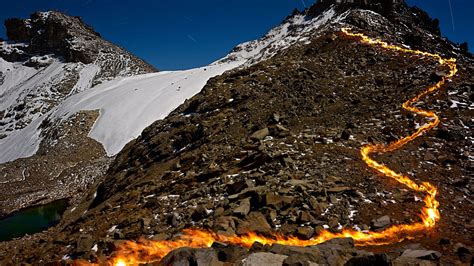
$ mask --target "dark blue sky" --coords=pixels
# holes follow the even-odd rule
[[[39,10],[59,10],[71,15],[80,16],[105,38],[127,49],[162,70],[183,69],[205,65],[223,56],[238,43],[260,37],[268,30],[282,21],[294,8],[303,9],[305,5],[311,5],[316,0],[146,0],[22,0],[18,1],[3,1],[0,5],[0,21],[10,17],[28,17],[30,13]],[[471,52],[474,47],[474,0],[408,0],[409,4],[422,7],[432,16],[440,19],[443,34],[456,42],[468,41]],[[450,12],[449,1],[451,1],[454,18],[454,30]],[[0,31],[0,37],[6,37],[3,26]]]

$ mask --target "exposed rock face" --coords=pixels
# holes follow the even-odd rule
[[[23,19],[15,18],[10,18],[5,21],[5,26],[7,30],[7,38],[13,41],[24,42],[28,41],[30,38],[30,30]]]
[[[97,142],[86,136],[97,118],[98,112],[90,111],[78,113],[63,123],[58,123],[48,128],[45,133],[45,138],[36,155],[28,158],[20,159],[0,165],[2,174],[0,178],[1,186],[4,191],[0,196],[0,218],[20,208],[46,203],[58,199],[68,198],[70,204],[77,203],[82,200],[86,191],[104,175],[112,159],[106,156],[102,146]]]
[[[386,15],[390,15],[393,11],[402,7],[406,5],[404,0],[319,0],[318,2],[309,8],[309,14],[313,16],[319,13],[323,10],[328,8],[332,6],[335,6],[339,9],[355,8],[368,9]]]
[[[73,17],[57,12],[35,12],[29,19],[7,19],[5,23],[9,40],[0,42],[0,139],[1,149],[0,153],[1,185],[6,192],[0,198],[0,217],[17,209],[62,198],[78,198],[102,175],[110,162],[100,144],[88,138],[88,133],[98,115],[89,113],[63,120],[55,120],[50,114],[67,98],[108,80],[156,71],[152,66],[124,50],[101,38],[99,34],[77,17]],[[36,138],[42,140],[36,151],[31,151],[32,145],[22,143],[30,143]],[[36,155],[30,158],[23,159],[27,153]],[[35,134],[26,136],[27,132]]]
[[[63,13],[52,11],[46,12],[39,12],[32,14],[29,19],[23,19],[13,18],[5,21],[7,36],[10,41],[26,43],[29,45],[23,50],[29,54],[55,54],[62,57],[68,62],[81,62],[86,64],[94,62],[98,58],[100,53],[123,53],[122,49],[117,47],[102,39],[100,35],[78,17],[67,16]],[[136,58],[130,57],[137,64],[141,67],[143,72],[156,71],[153,67],[142,61]]]
[[[341,11],[349,9],[364,9],[373,11],[383,15],[388,19],[396,23],[401,21],[400,18],[403,17],[403,23],[410,23],[406,25],[416,25],[438,35],[440,34],[439,21],[438,19],[431,19],[427,13],[419,8],[415,7],[408,7],[404,0],[320,0],[308,9],[308,16],[316,16],[331,7],[335,7],[337,10]]]
[[[248,266],[310,266],[323,265],[338,266],[342,265],[349,266],[365,265],[382,266],[397,265],[401,266],[422,265],[435,265],[439,258],[435,256],[436,252],[428,250],[407,250],[399,258],[392,258],[384,254],[374,254],[374,253],[355,249],[352,239],[335,239],[322,244],[308,247],[301,247],[277,245],[270,246],[257,243],[248,250],[230,245],[215,244],[209,248],[203,249],[181,248],[173,251],[166,256],[158,265],[168,266],[189,265],[210,265],[215,266],[219,265]]]

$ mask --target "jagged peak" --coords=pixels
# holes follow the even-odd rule
[[[74,35],[79,37],[79,35],[100,37],[100,34],[94,31],[92,27],[83,22],[80,17],[70,16],[57,11],[49,11],[45,12],[36,12],[30,15],[29,19],[13,18],[7,19],[5,23],[7,38],[12,41],[23,42],[27,42],[39,37],[44,37],[46,32],[46,37],[52,38],[65,37],[63,36],[55,36],[59,30],[59,32],[70,36]],[[49,31],[55,31],[55,35],[48,35]]]
[[[67,15],[57,11],[49,11],[45,12],[34,12],[28,19],[14,18],[10,18],[5,21],[6,32],[8,40],[14,42],[20,42],[25,44],[24,52],[28,54],[55,54],[62,57],[67,61],[89,63],[93,62],[97,54],[98,48],[103,47],[105,43],[101,38],[100,34],[94,31],[92,27],[83,22],[81,18]]]
[[[67,15],[58,11],[49,11],[45,12],[36,12],[32,14],[27,19],[15,18],[10,18],[5,21],[6,32],[9,43],[20,43],[21,47],[12,47],[16,49],[3,49],[0,46],[0,56],[8,61],[24,61],[28,60],[30,56],[45,55],[54,55],[62,59],[67,62],[80,62],[86,64],[92,63],[101,58],[103,54],[124,54],[126,58],[131,58],[149,72],[153,72],[157,70],[147,63],[133,56],[124,49],[106,40],[102,39],[101,35],[79,17]]]
[[[326,2],[332,4],[352,4],[361,5],[361,4],[365,5],[378,4],[378,3],[383,4],[389,3],[390,4],[400,4],[404,2],[404,0],[321,0],[318,2]]]
[[[406,5],[405,0],[319,0],[307,10],[307,15],[313,17],[317,16],[329,8],[335,6],[339,10],[344,10],[352,8],[359,8],[368,9],[384,15],[386,16],[391,14],[395,10]]]

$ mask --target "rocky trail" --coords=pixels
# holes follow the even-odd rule
[[[361,156],[364,162],[371,168],[387,177],[391,178],[417,192],[427,194],[424,200],[425,204],[420,215],[422,221],[414,224],[402,224],[389,227],[381,231],[359,231],[344,229],[338,233],[334,233],[325,230],[307,240],[285,235],[269,233],[269,237],[251,231],[238,236],[226,236],[206,230],[194,229],[185,229],[177,239],[165,241],[153,241],[145,240],[138,242],[124,242],[120,244],[109,262],[114,265],[135,265],[161,261],[169,253],[179,248],[210,248],[217,242],[226,245],[240,246],[248,249],[255,245],[283,245],[303,247],[318,245],[333,239],[351,238],[356,246],[367,246],[388,245],[400,242],[406,239],[416,238],[420,231],[432,229],[441,217],[438,208],[440,203],[436,200],[437,188],[428,182],[423,182],[420,186],[407,176],[397,173],[388,167],[371,158],[370,154],[375,153],[379,154],[394,151],[401,148],[408,143],[428,132],[439,124],[439,117],[433,112],[424,110],[414,106],[421,98],[426,97],[440,89],[455,76],[458,70],[454,59],[443,59],[440,55],[416,50],[412,50],[389,44],[380,40],[376,40],[359,33],[352,33],[350,29],[345,28],[341,31],[348,37],[354,37],[363,44],[379,46],[385,49],[420,56],[426,58],[435,58],[441,66],[449,68],[447,74],[437,83],[403,104],[404,109],[425,117],[430,121],[420,127],[413,133],[388,144],[365,145],[361,149]],[[249,202],[245,205],[240,205],[234,212],[248,213],[250,206]],[[177,254],[174,254],[164,259],[165,266],[168,260]],[[89,264],[86,262],[76,262],[83,264]]]

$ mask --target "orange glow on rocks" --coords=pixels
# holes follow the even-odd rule
[[[449,67],[449,73],[434,85],[428,88],[413,98],[403,103],[402,107],[407,110],[426,118],[427,122],[410,135],[388,144],[370,144],[362,147],[360,152],[363,161],[371,168],[387,177],[395,180],[414,191],[425,195],[424,201],[425,205],[421,210],[421,223],[395,225],[379,232],[368,231],[362,232],[350,229],[344,229],[340,232],[323,231],[320,235],[309,240],[303,240],[290,236],[286,236],[276,233],[270,236],[264,236],[250,232],[244,235],[234,236],[219,235],[208,230],[194,229],[184,230],[181,235],[171,241],[154,241],[142,239],[137,241],[125,241],[119,244],[118,248],[106,264],[119,266],[140,264],[159,261],[170,252],[181,247],[203,248],[209,247],[216,241],[242,246],[248,248],[255,242],[271,245],[276,244],[299,246],[316,245],[335,238],[353,238],[357,246],[369,246],[393,244],[408,239],[413,239],[417,233],[432,229],[440,219],[439,203],[436,199],[437,188],[428,182],[419,184],[412,180],[409,176],[398,173],[372,158],[371,154],[382,154],[396,150],[437,126],[440,121],[439,117],[432,111],[423,110],[414,106],[421,98],[438,90],[451,78],[457,73],[456,59],[444,59],[440,55],[396,46],[380,40],[370,38],[360,33],[353,33],[347,28],[343,28],[342,33],[347,36],[357,38],[362,43],[404,53],[416,55],[437,60],[441,66]]]

